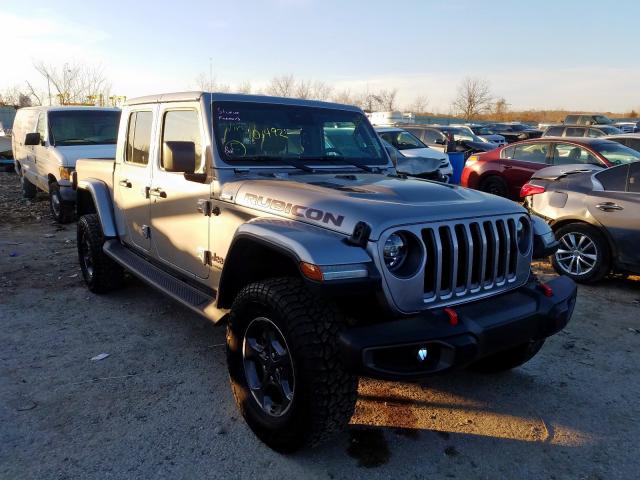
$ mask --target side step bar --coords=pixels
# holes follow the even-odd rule
[[[132,274],[188,308],[210,320],[218,322],[229,312],[216,308],[215,303],[215,295],[210,296],[150,263],[142,257],[124,246],[116,239],[106,240],[103,246],[104,253]]]

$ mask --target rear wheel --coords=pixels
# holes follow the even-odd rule
[[[480,373],[498,373],[512,369],[522,365],[530,360],[539,352],[543,345],[545,340],[543,339],[528,342],[526,343],[481,359],[470,366],[469,369]]]
[[[554,232],[560,244],[558,249],[552,258],[553,267],[558,273],[566,275],[578,282],[589,283],[600,281],[610,270],[610,254],[606,240],[600,232],[592,226],[580,223],[572,223],[559,228]]]
[[[482,181],[480,185],[480,190],[491,194],[503,197],[508,197],[508,186],[506,182],[500,177],[494,175],[489,177]]]
[[[274,450],[288,452],[323,442],[346,427],[354,411],[357,393],[357,377],[347,372],[342,363],[338,346],[338,335],[345,324],[341,315],[333,306],[311,294],[300,280],[293,278],[280,278],[256,282],[242,289],[233,304],[227,330],[227,359],[232,389],[237,404],[248,425],[260,439]]]
[[[97,214],[89,214],[81,217],[78,222],[77,231],[77,245],[79,261],[84,280],[89,290],[95,293],[104,293],[120,287],[123,281],[124,273],[123,268],[104,254],[103,250],[104,238],[100,222]]]
[[[49,184],[49,196],[50,210],[53,217],[58,223],[69,223],[75,220],[74,204],[63,200],[60,192],[60,188],[56,181]]]

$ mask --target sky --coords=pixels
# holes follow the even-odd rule
[[[0,91],[27,80],[44,90],[47,82],[32,68],[35,60],[55,64],[82,62],[101,66],[112,83],[112,93],[131,97],[148,94],[196,89],[198,74],[209,76],[210,62],[216,82],[237,85],[248,80],[254,88],[264,88],[271,77],[292,73],[299,79],[324,81],[339,90],[348,89],[353,93],[369,90],[398,88],[399,105],[408,105],[418,96],[427,96],[429,111],[448,112],[462,78],[470,76],[487,80],[495,97],[504,97],[512,109],[562,109],[624,112],[640,108],[640,54],[637,29],[640,1],[620,0],[608,5],[601,0],[474,1],[281,0],[175,0],[171,2],[144,0],[112,0],[99,2],[88,0],[0,0],[0,22],[4,47],[0,56]]]

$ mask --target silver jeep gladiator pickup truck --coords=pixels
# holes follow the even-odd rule
[[[564,276],[543,285],[531,274],[530,260],[551,254],[557,244],[549,227],[512,201],[456,186],[398,175],[378,137],[360,108],[337,104],[261,96],[190,92],[135,98],[123,108],[115,161],[78,160],[72,181],[77,191],[79,260],[84,278],[91,292],[102,293],[121,286],[124,269],[211,321],[227,325],[227,357],[231,386],[240,411],[256,435],[273,449],[285,452],[323,441],[347,425],[355,407],[359,375],[406,382],[465,366],[489,373],[513,368],[533,358],[548,337],[565,327],[572,314],[576,296],[576,285]]]

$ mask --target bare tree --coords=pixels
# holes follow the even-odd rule
[[[41,61],[35,61],[34,67],[47,81],[53,88],[60,104],[87,103],[98,103],[102,105],[108,99],[111,86],[101,66],[92,66],[81,63],[66,63],[62,66],[51,65]]]
[[[268,94],[276,96],[286,97],[290,97],[294,95],[294,90],[296,82],[295,77],[291,74],[287,75],[282,75],[277,77],[273,77],[268,85],[266,90]]]
[[[42,99],[44,96],[44,94],[38,94],[32,85],[29,81],[26,81],[27,86],[29,89],[30,94],[30,98],[36,99],[35,100],[35,104],[38,105],[43,105]]]
[[[398,91],[396,88],[391,90],[381,90],[376,94],[380,108],[385,111],[392,111],[396,110],[396,99]]]
[[[239,93],[248,94],[252,93],[252,86],[250,82],[248,81],[244,81],[237,87],[236,91]]]
[[[408,109],[410,112],[417,113],[426,113],[429,102],[428,99],[425,95],[418,95],[414,100],[409,106]]]
[[[500,120],[502,121],[506,120],[507,115],[509,110],[509,105],[503,96],[495,101],[493,108],[493,114],[496,120]]]
[[[330,98],[333,91],[333,88],[329,85],[322,81],[315,81],[312,86],[312,98],[318,100],[325,101]]]
[[[330,97],[333,102],[352,105],[357,103],[354,97],[349,89],[338,91],[336,92]]]
[[[308,99],[312,98],[313,91],[312,90],[312,85],[310,81],[301,80],[296,82],[294,88],[293,96],[297,98],[304,99]]]
[[[24,91],[23,88],[18,85],[14,85],[7,88],[0,96],[0,105],[6,105],[18,107],[32,106],[32,101],[30,95],[28,91]]]
[[[492,98],[489,83],[485,80],[473,77],[466,77],[459,86],[457,96],[452,104],[453,110],[460,114],[467,120],[477,116],[487,110],[491,106]]]

